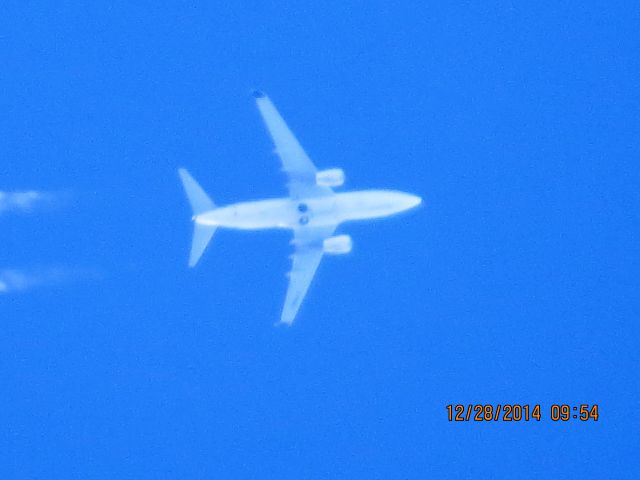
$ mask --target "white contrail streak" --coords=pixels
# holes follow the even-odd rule
[[[90,271],[74,269],[63,267],[54,267],[56,268],[36,269],[0,269],[0,295],[21,292],[37,287],[44,286],[50,286],[77,280],[82,279],[93,278],[97,275]]]
[[[11,191],[13,192],[0,191],[0,214],[11,211],[19,211],[28,212],[32,210],[37,206],[42,204],[51,203],[54,199],[54,193],[32,190],[28,190],[26,191]]]
[[[18,291],[22,291],[39,284],[45,279],[41,274],[31,273],[15,269],[6,269],[4,270],[0,270],[0,293],[9,293]]]

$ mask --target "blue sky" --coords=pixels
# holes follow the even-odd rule
[[[21,291],[0,293],[0,476],[5,479],[344,478],[638,478],[638,243],[639,181],[638,10],[632,2],[558,2],[542,5],[504,0],[487,2],[325,2],[321,4],[184,2],[90,2],[9,2],[0,18],[0,159],[0,192],[45,191],[60,200],[25,211],[3,211],[0,272],[20,272],[37,280]],[[417,212],[377,222],[343,225],[338,231],[353,236],[353,253],[324,260],[293,328],[274,328],[286,292],[288,233],[219,231],[196,270],[186,268],[191,233],[190,212],[178,181],[176,168],[186,166],[218,204],[285,194],[284,180],[250,93],[255,88],[266,90],[318,167],[343,167],[349,188],[395,188],[423,196],[424,204]],[[444,406],[451,403],[541,403],[543,418],[539,423],[450,423]],[[551,422],[548,408],[554,403],[601,405],[599,422]]]

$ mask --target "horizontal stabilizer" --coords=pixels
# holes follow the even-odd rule
[[[215,209],[215,205],[212,201],[200,186],[193,178],[186,169],[180,168],[178,171],[186,194],[189,200],[193,212],[194,228],[192,246],[189,261],[189,267],[195,266],[202,255],[216,230],[216,226],[199,224],[196,217],[204,213]]]
[[[178,171],[183,184],[184,189],[192,208],[193,214],[195,216],[214,209],[215,205],[212,201],[200,186],[193,178],[186,169],[180,168]]]
[[[189,266],[194,267],[204,252],[214,233],[217,227],[216,226],[202,225],[194,222],[194,228],[192,246],[189,261]]]

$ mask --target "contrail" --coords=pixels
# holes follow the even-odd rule
[[[0,295],[23,291],[40,286],[48,286],[96,275],[88,271],[64,267],[11,268],[0,268]],[[20,213],[29,213],[38,208],[55,206],[68,197],[68,193],[36,190],[12,191],[0,191],[0,215],[13,212]]]
[[[0,270],[0,293],[7,293],[24,290],[37,285],[43,280],[42,276],[15,269],[6,269],[4,270]]]
[[[50,192],[31,190],[25,191],[11,191],[13,192],[0,191],[0,214],[13,211],[18,212],[29,212],[40,205],[52,203],[55,199],[56,196]]]
[[[94,278],[98,275],[94,272],[64,267],[52,267],[41,269],[0,269],[0,295],[21,292],[37,287],[44,286],[51,286],[67,282],[90,278]]]

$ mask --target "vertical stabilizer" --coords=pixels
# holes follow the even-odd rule
[[[186,194],[188,198],[193,212],[194,228],[192,246],[189,261],[189,267],[195,266],[205,250],[217,227],[209,225],[203,225],[198,223],[196,217],[201,214],[215,209],[215,205],[212,201],[200,186],[193,178],[186,169],[181,168],[178,170]]]

